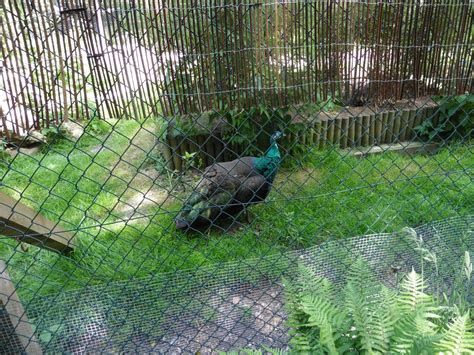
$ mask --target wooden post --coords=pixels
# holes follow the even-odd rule
[[[388,114],[388,127],[387,134],[386,143],[394,143],[396,140],[396,135],[394,131],[395,127],[395,111],[389,111]]]
[[[341,141],[340,145],[343,149],[347,147],[348,146],[348,142],[349,118],[345,117],[343,118],[341,118]]]
[[[31,324],[28,320],[24,309],[16,292],[15,287],[8,274],[6,268],[6,263],[0,259],[0,347],[0,352],[11,353],[42,354],[41,348],[35,337]]]
[[[316,148],[319,148],[319,146],[321,139],[321,121],[319,120],[315,122],[315,131],[314,142],[313,142]]]
[[[2,192],[0,192],[0,234],[13,237],[22,242],[25,242],[43,248],[67,254],[74,249],[73,234],[65,231],[55,223],[47,219],[36,211]]]
[[[378,145],[382,144],[383,139],[382,138],[383,126],[382,117],[382,113],[376,113],[375,116],[375,144]]]
[[[335,124],[335,120],[334,118],[330,118],[327,122],[328,122],[327,139],[327,144],[332,145],[334,144],[334,138]]]
[[[354,142],[355,142],[354,146],[362,146],[362,135],[363,129],[362,116],[359,115],[354,117],[355,131],[355,138]]]
[[[349,147],[353,147],[356,146],[356,140],[355,131],[356,121],[355,117],[351,116],[349,118],[348,139],[348,143]]]
[[[369,117],[368,126],[369,124],[369,145],[371,146],[375,144],[375,114],[370,114]]]
[[[362,117],[362,146],[366,147],[369,146],[369,141],[370,129],[369,124],[370,126],[370,119],[369,115],[365,114],[363,114]]]
[[[389,133],[388,124],[388,112],[383,112],[382,115],[382,129],[381,142],[384,143],[388,143],[388,131]]]
[[[397,143],[401,141],[401,134],[400,136],[401,128],[401,116],[402,112],[396,112],[395,115],[394,119],[393,134],[394,138],[393,142],[397,142]]]
[[[410,110],[406,109],[405,108],[402,112],[401,116],[399,136],[399,141],[401,142],[405,141],[408,137],[407,137],[409,121],[410,114]]]
[[[326,119],[321,119],[321,124],[320,139],[319,148],[322,149],[326,146],[327,142],[328,121],[327,119]]]
[[[420,114],[422,113],[420,111],[412,110],[411,110],[409,114],[407,129],[406,136],[404,137],[408,140],[410,140],[414,138],[415,137],[415,133],[414,129],[415,125],[415,121],[417,117],[417,113]]]
[[[340,143],[342,131],[342,119],[339,115],[338,117],[334,118],[334,129],[333,144],[337,146],[340,146]]]

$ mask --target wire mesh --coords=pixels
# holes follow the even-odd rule
[[[393,288],[410,268],[420,269],[420,257],[412,241],[401,231],[412,226],[442,267],[426,270],[430,282],[450,294],[462,255],[473,250],[473,63],[472,2],[466,1],[263,1],[91,1],[41,1],[2,2],[1,16],[3,33],[0,109],[2,142],[0,146],[0,190],[16,202],[0,201],[0,257],[6,261],[34,336],[45,352],[210,352],[269,347],[288,350],[289,343],[284,284],[297,278],[301,262],[342,288],[349,267],[358,255],[364,258],[378,277]],[[74,250],[68,255],[57,255],[48,241],[53,237]],[[15,342],[9,325],[0,334],[4,350]]]
[[[139,279],[113,282],[63,293],[51,297],[37,298],[29,307],[28,311],[32,316],[32,322],[40,326],[39,333],[53,329],[57,330],[43,348],[48,352],[157,352],[161,353],[226,351],[253,348],[259,349],[264,346],[287,349],[288,337],[286,333],[283,288],[283,278],[296,277],[298,264],[303,263],[319,275],[323,275],[342,288],[351,263],[359,256],[368,261],[381,280],[390,285],[396,285],[400,276],[414,268],[419,269],[420,255],[414,250],[415,246],[403,233],[387,233],[363,236],[328,242],[321,245],[289,253],[241,262],[226,263],[194,270],[185,270]],[[455,271],[465,251],[474,249],[474,216],[466,216],[437,221],[416,228],[416,233],[424,239],[425,247],[436,254],[442,271],[437,277],[443,280],[447,293],[454,280]],[[471,279],[470,298],[474,288]],[[435,270],[426,270],[433,275]]]

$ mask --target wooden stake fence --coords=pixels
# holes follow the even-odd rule
[[[439,94],[450,95],[473,91],[473,70],[472,33],[469,29],[474,7],[469,0],[415,1],[379,1],[285,0],[281,1],[229,0],[179,0],[156,1],[88,0],[60,1],[58,7],[53,0],[25,1],[2,1],[2,53],[4,68],[1,75],[3,120],[1,132],[6,136],[23,134],[30,129],[38,129],[70,119],[79,120],[97,116],[101,118],[130,118],[134,119],[194,113],[223,108],[247,108],[261,104],[273,107],[325,100],[329,95],[347,100],[363,96],[379,101]]]

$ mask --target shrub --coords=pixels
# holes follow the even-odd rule
[[[473,117],[474,113],[474,95],[470,94],[464,94],[466,95],[443,97],[435,98],[439,105],[437,112],[439,117],[439,120],[435,126],[432,118],[424,121],[421,125],[415,128],[420,135],[430,140],[436,137],[439,137],[444,140],[446,139],[459,137],[463,138],[472,136],[474,129],[474,121]]]

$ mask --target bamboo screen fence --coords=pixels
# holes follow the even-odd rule
[[[140,118],[192,113],[225,108],[245,108],[263,103],[274,107],[323,100],[330,96],[350,101],[359,96],[371,97],[375,101],[439,94],[459,94],[473,89],[473,7],[469,0],[332,1],[328,0],[289,1],[285,0],[205,0],[128,1],[112,0],[63,0],[19,1],[2,2],[1,14],[2,30],[1,116],[4,136],[21,135],[32,129],[38,129],[67,120],[98,118]]]

